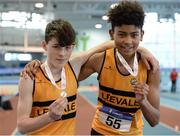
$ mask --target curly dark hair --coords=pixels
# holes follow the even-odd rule
[[[60,19],[56,20],[54,20],[51,22],[47,24],[45,32],[45,40],[48,44],[48,41],[52,39],[52,38],[56,38],[56,39],[60,45],[60,46],[64,47],[62,46],[67,46],[71,45],[75,43],[75,40],[76,36],[75,31],[71,24],[67,21]]]
[[[113,31],[115,26],[120,26],[124,24],[129,25],[134,25],[142,29],[144,22],[145,14],[142,6],[138,2],[133,0],[133,1],[131,0],[127,1],[129,0],[124,0],[120,2],[115,6],[109,10],[108,15],[109,19],[107,20],[111,23]]]

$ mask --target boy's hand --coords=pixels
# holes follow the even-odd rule
[[[20,74],[21,77],[25,77],[26,79],[27,75],[33,80],[35,76],[35,72],[36,73],[38,68],[41,64],[41,62],[40,61],[36,59],[37,60],[34,60],[25,65],[24,69],[23,70]]]
[[[135,85],[133,85],[135,93],[136,99],[137,102],[141,104],[146,100],[147,100],[147,96],[149,92],[149,86],[146,84],[142,84],[138,83]]]
[[[153,73],[157,71],[159,68],[159,61],[153,56],[149,56],[149,54],[146,54],[142,53],[141,55],[142,59],[146,66],[148,70],[152,70],[153,72]]]
[[[49,110],[48,116],[49,114],[49,116],[53,121],[58,120],[61,118],[64,112],[64,110],[66,107],[68,103],[68,101],[66,97],[61,97],[59,98],[50,105]]]
[[[141,54],[141,57],[146,66],[148,70],[152,70],[154,74],[158,69],[159,71],[159,61],[155,58],[153,54],[145,48],[143,47],[139,47],[137,51]]]

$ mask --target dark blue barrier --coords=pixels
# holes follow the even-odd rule
[[[20,73],[23,69],[24,68],[18,67],[16,68],[0,68],[0,76],[3,75],[15,75]]]

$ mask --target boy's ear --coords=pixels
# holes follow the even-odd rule
[[[109,33],[111,40],[114,40],[113,35],[114,33],[112,29],[111,30],[110,28]]]
[[[141,40],[140,38],[141,42],[143,40],[144,32],[142,29],[141,34]]]
[[[42,48],[46,51],[47,51],[47,46],[46,41],[43,40],[41,43]]]

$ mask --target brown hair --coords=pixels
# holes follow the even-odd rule
[[[67,21],[60,19],[56,20],[54,20],[51,22],[47,24],[45,32],[45,40],[48,44],[48,41],[52,39],[52,38],[56,38],[56,39],[60,45],[61,46],[67,46],[71,45],[75,43],[75,40],[76,36],[75,31],[71,24]]]

